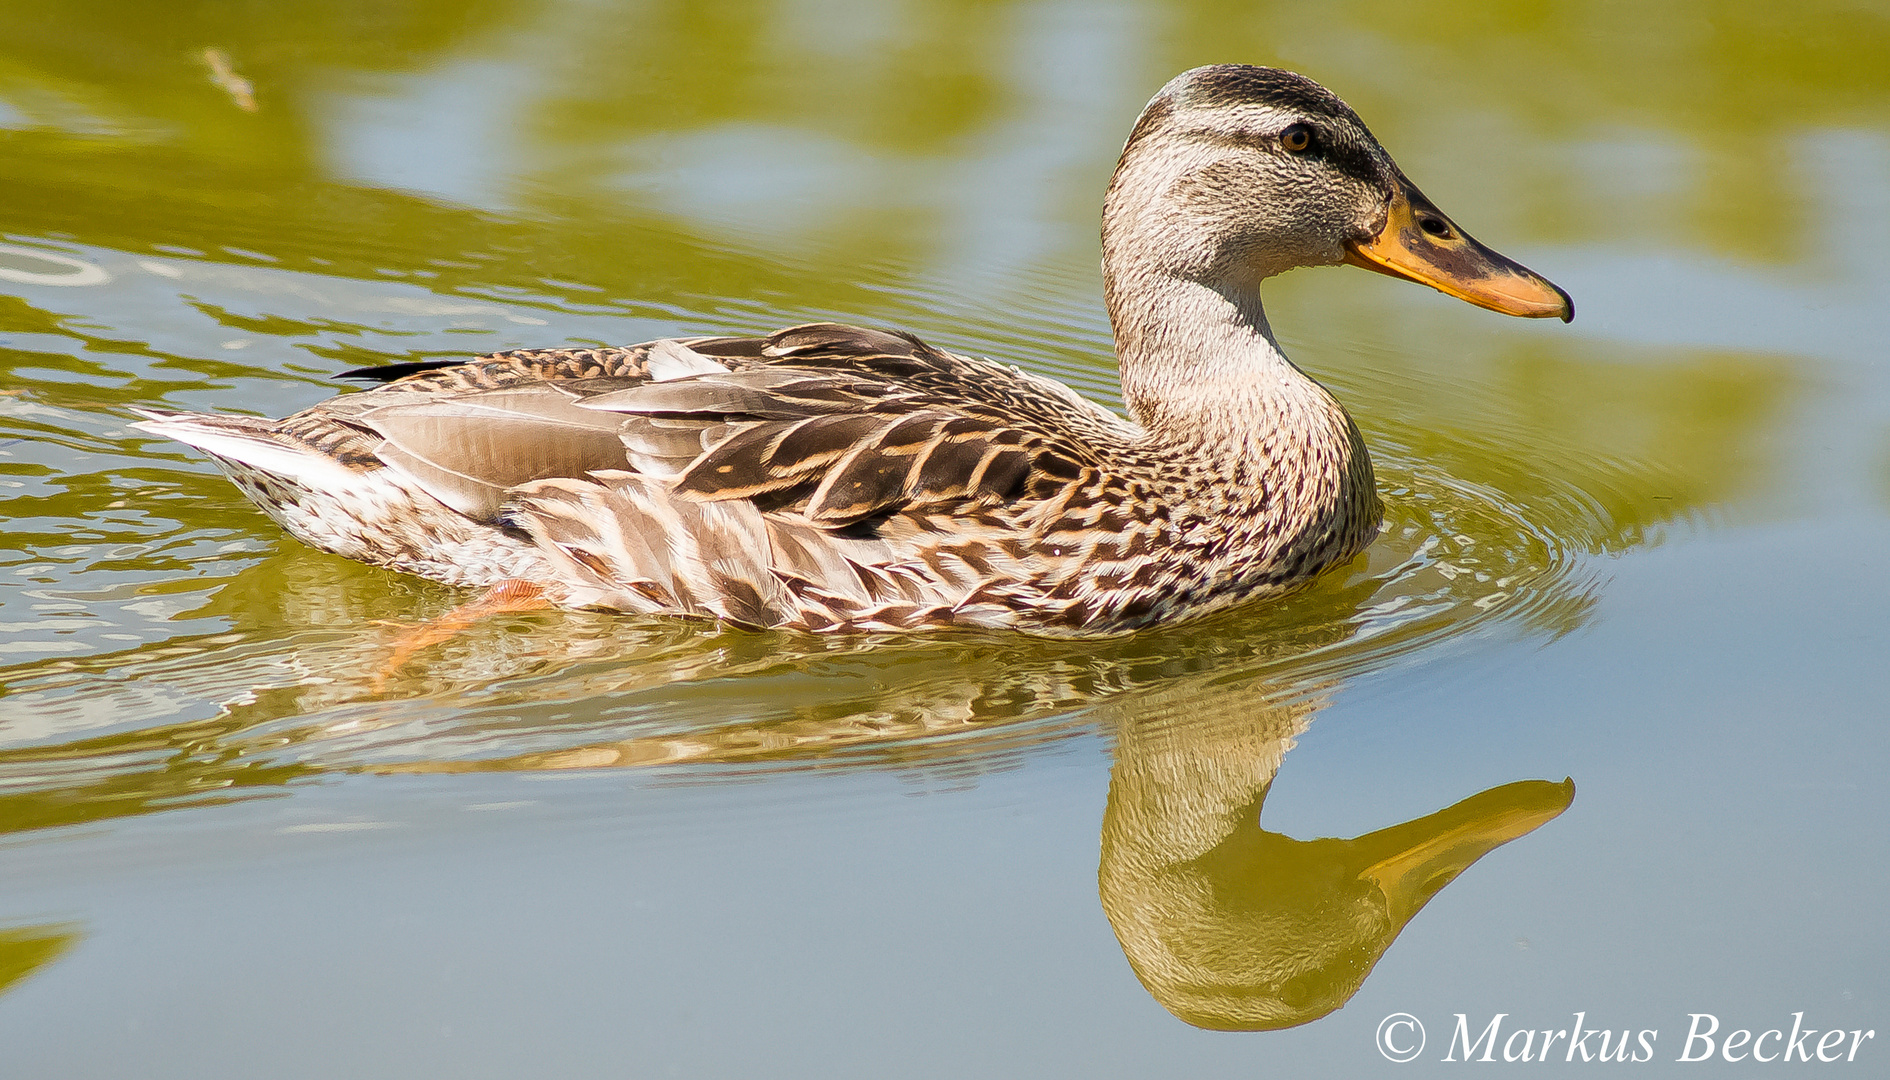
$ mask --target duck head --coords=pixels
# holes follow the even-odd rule
[[[1563,289],[1471,238],[1410,182],[1349,106],[1313,80],[1282,70],[1241,64],[1196,68],[1175,78],[1149,102],[1127,141],[1104,203],[1104,265],[1113,313],[1124,293],[1150,289],[1152,276],[1205,285],[1242,307],[1256,305],[1260,280],[1296,267],[1348,263],[1436,288],[1473,304],[1514,316],[1573,318],[1573,303]]]

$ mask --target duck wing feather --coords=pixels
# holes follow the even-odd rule
[[[370,452],[442,502],[477,521],[499,521],[513,489],[540,479],[585,479],[603,471],[628,471],[667,481],[675,497],[706,502],[749,499],[765,511],[791,511],[817,526],[841,531],[904,511],[967,501],[1008,502],[1065,485],[1102,464],[1095,443],[1123,435],[1127,423],[1052,383],[997,364],[946,354],[905,335],[819,323],[760,338],[668,340],[619,351],[602,364],[595,349],[574,358],[555,351],[526,351],[409,375],[371,393],[337,399],[329,417],[376,438]]]

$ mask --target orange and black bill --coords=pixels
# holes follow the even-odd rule
[[[1533,318],[1558,317],[1567,322],[1573,319],[1573,303],[1567,293],[1536,273],[1479,243],[1452,222],[1403,176],[1382,229],[1373,237],[1347,242],[1345,261],[1363,268],[1427,285],[1473,304],[1510,315]]]

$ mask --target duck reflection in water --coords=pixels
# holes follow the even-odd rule
[[[1117,728],[1117,744],[1102,832],[1098,879],[1102,905],[1132,968],[1152,997],[1192,1026],[1223,1030],[1269,1030],[1302,1025],[1331,1013],[1350,999],[1404,927],[1440,890],[1484,855],[1559,816],[1574,799],[1573,781],[1524,780],[1489,789],[1432,814],[1350,839],[1298,840],[1261,827],[1260,811],[1281,761],[1323,703],[1318,688],[1287,699],[1264,680],[1224,673],[1189,676],[1154,688],[1120,693],[1093,706]],[[731,724],[682,736],[658,736],[509,758],[377,766],[372,771],[396,773],[583,769],[801,759],[872,741],[855,717],[781,724]],[[878,734],[896,740],[915,732],[893,724]]]
[[[1269,1030],[1308,1024],[1349,1001],[1406,924],[1446,885],[1492,849],[1536,830],[1571,805],[1574,782],[1521,781],[1489,789],[1427,816],[1350,839],[1298,840],[1262,827],[1261,809],[1281,760],[1310,720],[1318,702],[1272,705],[1254,694],[1166,694],[1122,718],[1102,834],[1099,888],[1103,908],[1133,969],[1149,993],[1175,1016],[1197,1027],[1222,1030]]]
[[[244,687],[216,719],[0,754],[0,764],[42,775],[101,756],[149,755],[142,779],[14,794],[13,819],[44,828],[275,791],[328,773],[435,774],[736,766],[746,775],[851,765],[969,777],[1004,767],[1019,754],[1086,732],[1115,735],[1098,879],[1101,903],[1135,975],[1161,1004],[1185,1022],[1212,1029],[1269,1030],[1311,1022],[1345,1004],[1416,912],[1474,861],[1558,816],[1573,800],[1572,782],[1525,781],[1499,786],[1427,816],[1350,839],[1298,840],[1262,827],[1261,807],[1283,759],[1338,685],[1414,639],[1388,632],[1354,636],[1386,583],[1371,574],[1282,610],[1272,623],[1252,619],[1082,643],[974,635],[905,642],[895,651],[882,642],[732,634],[707,642],[690,626],[634,626],[562,616],[530,633],[481,635],[403,677],[413,705],[368,691],[385,639],[359,635],[297,649],[294,685],[271,689],[272,667],[233,679],[213,637],[197,655],[170,645],[152,670],[168,690],[215,677],[203,691]],[[265,563],[248,571],[266,597],[289,598],[320,625],[365,626],[387,611],[364,606],[347,582],[283,589],[281,566]],[[233,618],[283,625],[248,585],[232,585],[225,600]],[[451,689],[478,681],[526,690],[472,695]],[[743,688],[705,699],[677,693],[710,684]],[[575,702],[614,702],[619,711],[579,712]],[[483,749],[522,746],[544,748],[484,757]],[[1537,603],[1530,611],[1569,614],[1569,607]]]

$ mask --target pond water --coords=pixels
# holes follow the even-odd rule
[[[1890,10],[1848,3],[1570,4],[1538,9],[1380,3],[602,3],[595,0],[330,0],[279,6],[78,0],[0,13],[0,975],[0,1050],[11,1076],[1425,1076],[1461,1069],[1457,1029],[1510,1069],[1571,1073],[1631,1032],[1640,1072],[1696,1074],[1692,1056],[1790,1048],[1858,1077],[1890,1070],[1890,804],[1890,362]],[[404,633],[467,595],[313,551],[286,537],[195,452],[128,428],[133,405],[284,415],[334,394],[340,370],[511,348],[761,331],[818,318],[911,329],[937,345],[1016,363],[1118,404],[1095,240],[1101,191],[1141,103],[1181,69],[1231,59],[1300,69],[1344,95],[1429,196],[1478,237],[1571,291],[1579,319],[1523,323],[1354,269],[1300,271],[1268,284],[1269,315],[1291,355],[1343,399],[1372,447],[1389,524],[1366,557],[1284,601],[1174,628],[1086,643],[987,633],[819,638],[578,612],[496,617],[386,673]]]

